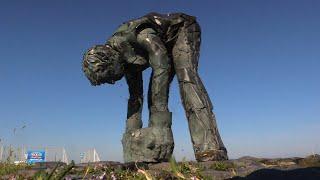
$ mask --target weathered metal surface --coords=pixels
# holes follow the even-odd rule
[[[126,130],[122,140],[124,151],[124,158],[126,162],[134,161],[147,162],[158,162],[167,161],[172,153],[174,145],[171,128],[171,114],[168,107],[169,86],[176,73],[178,79],[181,97],[188,121],[192,141],[195,155],[198,161],[221,160],[228,159],[227,152],[219,134],[214,113],[212,111],[213,107],[210,99],[198,73],[198,65],[201,37],[201,29],[195,17],[180,13],[176,13],[165,15],[155,13],[151,13],[145,16],[123,23],[109,39],[106,44],[93,47],[84,55],[83,69],[90,82],[94,85],[99,85],[105,83],[113,84],[118,80],[125,76],[129,89],[130,97],[128,103]],[[153,68],[149,85],[148,98],[148,106],[150,114],[148,128],[142,128],[141,118],[143,99],[143,92],[142,71],[149,67]]]

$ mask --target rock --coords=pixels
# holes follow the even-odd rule
[[[320,156],[319,154],[315,154],[313,155],[307,156],[306,158],[300,159],[299,159],[297,163],[301,166],[304,167],[320,167]]]
[[[149,127],[145,128],[138,129],[126,132],[123,136],[122,142],[123,146],[124,160],[126,162],[147,162],[151,163],[162,162],[168,161],[172,154],[174,147],[173,135],[172,133],[171,126],[172,122],[171,113],[166,111],[164,112],[160,112],[154,113],[150,116],[150,120]]]
[[[52,169],[56,167],[57,166],[66,166],[66,163],[60,162],[56,162],[50,161],[52,162],[37,162],[31,167],[34,169]]]
[[[172,132],[170,128],[166,128],[148,127],[149,128],[144,128],[133,131],[129,133],[125,133],[122,140],[124,151],[124,156],[125,162],[159,162],[168,161],[172,154],[174,146]]]

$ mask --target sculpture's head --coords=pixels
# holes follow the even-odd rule
[[[124,75],[124,65],[120,57],[119,52],[118,52],[108,45],[96,45],[87,51],[84,56],[83,61],[82,67],[85,74],[87,78],[88,78],[92,85],[100,85],[104,83],[114,84],[117,81],[121,79]]]

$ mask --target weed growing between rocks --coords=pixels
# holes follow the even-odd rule
[[[213,162],[210,166],[209,168],[214,170],[221,171],[225,171],[229,170],[236,169],[236,165],[230,162],[225,162],[215,161],[217,162]]]
[[[27,170],[31,168],[29,165],[25,164],[20,164],[16,165],[11,163],[4,162],[6,163],[0,163],[0,177],[8,174],[14,174],[21,170]]]
[[[177,163],[174,157],[171,157],[170,162],[170,173],[171,171],[174,176],[174,177],[184,179],[203,179],[204,177],[201,172],[202,172],[203,168],[200,166],[198,166],[193,163],[187,162],[185,160],[181,161],[183,162]]]

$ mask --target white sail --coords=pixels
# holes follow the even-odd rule
[[[4,146],[0,145],[0,162],[4,161],[3,160],[3,147]]]
[[[86,153],[81,153],[81,163],[84,163],[97,162],[101,161],[99,156],[95,148],[91,149],[90,149],[85,152]]]

